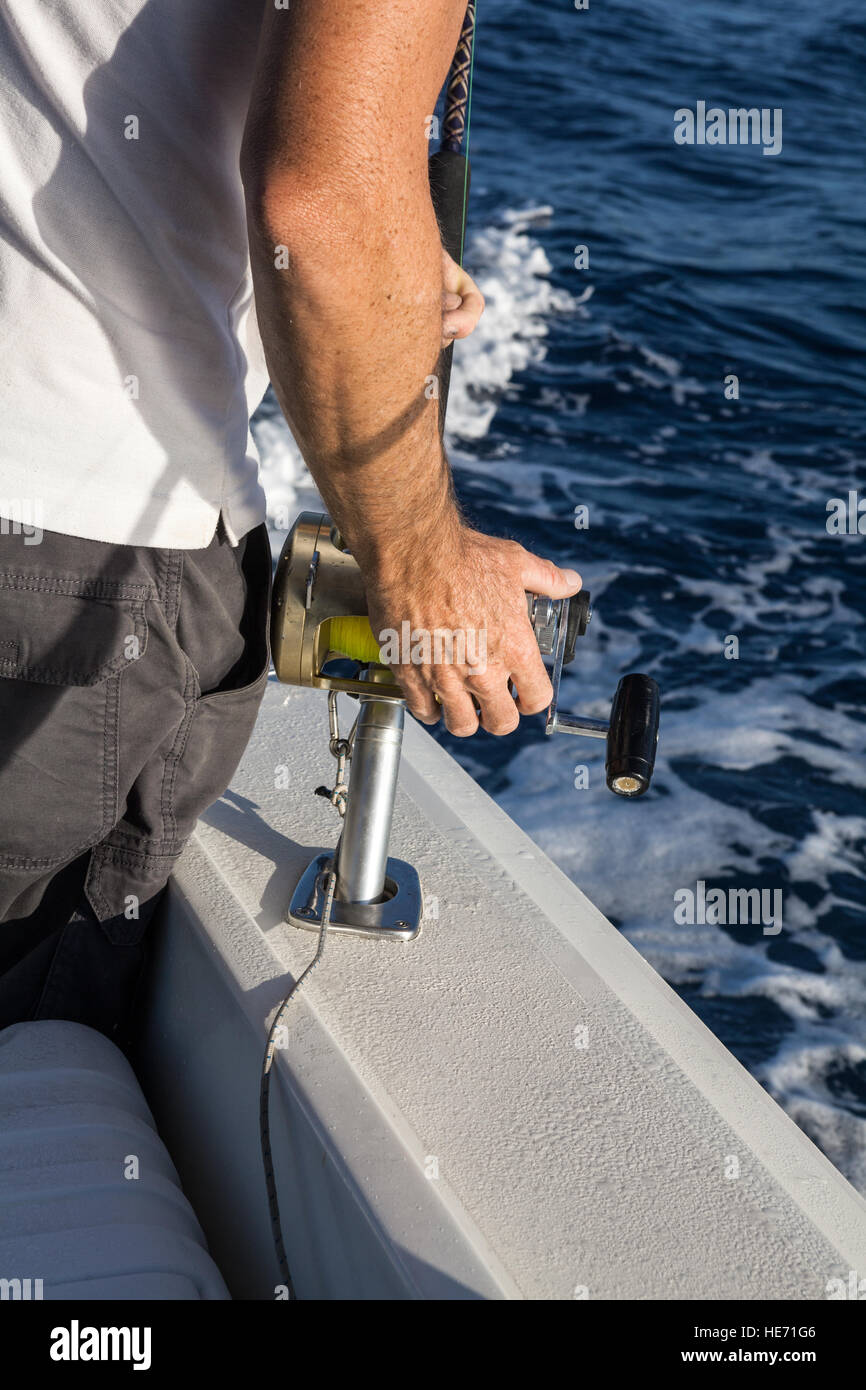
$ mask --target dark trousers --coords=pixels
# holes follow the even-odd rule
[[[271,559],[266,527],[260,526],[232,548],[220,529],[206,549],[187,551],[114,545],[45,532],[39,544],[20,534],[0,534],[0,1027],[29,1018],[61,1018],[86,1023],[120,1040],[145,960],[146,944],[168,877],[200,814],[227,788],[251,733],[267,679]]]

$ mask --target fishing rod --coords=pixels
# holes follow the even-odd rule
[[[442,245],[456,263],[462,267],[471,173],[469,159],[469,134],[476,20],[475,0],[468,0],[458,44],[447,79],[440,148],[429,157],[428,166],[432,201],[437,217]],[[454,347],[452,342],[440,353],[439,370],[440,433],[444,431]]]

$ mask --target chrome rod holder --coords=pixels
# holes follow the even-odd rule
[[[288,921],[307,930],[320,930],[325,898],[325,873],[335,867],[337,880],[328,931],[382,939],[410,940],[419,934],[423,912],[423,897],[418,873],[411,865],[388,855],[405,720],[405,700],[363,693],[352,741],[349,782],[342,833],[335,852],[316,855],[299,882],[289,906]]]
[[[405,701],[361,696],[350,762],[350,782],[342,833],[336,856],[337,883],[334,898],[345,903],[373,904],[380,901],[385,890],[386,866],[403,737]]]

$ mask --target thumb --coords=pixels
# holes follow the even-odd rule
[[[543,559],[526,550],[522,562],[520,577],[524,589],[556,599],[568,597],[578,592],[582,584],[581,575],[571,568],[560,568],[550,561]]]

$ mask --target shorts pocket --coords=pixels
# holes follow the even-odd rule
[[[170,813],[176,842],[182,842],[189,836],[202,813],[225,792],[240,762],[253,731],[270,670],[269,618],[272,568],[270,545],[266,528],[262,524],[249,537],[245,623],[248,634],[248,649],[243,669],[247,677],[243,684],[201,695],[196,699],[184,744],[171,777]]]
[[[0,575],[0,865],[8,869],[43,869],[64,863],[100,841],[115,823],[117,808],[118,703],[123,670],[144,654],[148,635],[143,599],[111,596],[112,585],[105,582],[4,574]]]

